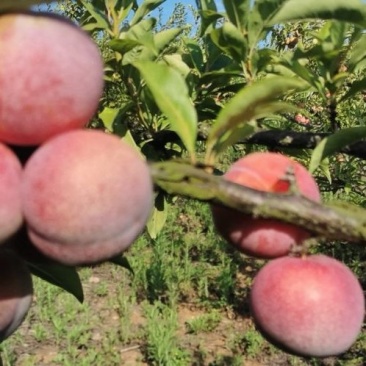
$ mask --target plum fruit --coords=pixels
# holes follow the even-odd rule
[[[16,155],[5,145],[0,143],[0,224],[0,242],[2,242],[8,238],[18,230],[23,221],[21,202],[21,190],[22,168],[21,164]]]
[[[365,307],[364,294],[357,278],[347,266],[335,259],[322,255],[313,255],[306,257],[284,257],[275,259],[266,264],[258,273],[255,278],[250,297],[252,315],[258,327],[262,332],[272,343],[289,352],[303,356],[322,357],[338,355],[348,350],[355,341],[361,329],[363,323]]]
[[[85,126],[96,112],[103,89],[103,62],[98,48],[94,41],[83,31],[70,21],[62,17],[40,12],[11,12],[0,14],[0,141],[17,145],[38,145],[50,137],[62,132]]]
[[[32,278],[28,268],[23,260],[10,251],[0,248],[0,269],[1,273],[0,278],[0,342],[1,342],[10,336],[20,325],[24,319],[32,303],[33,291]]]
[[[23,212],[31,241],[45,255],[64,264],[71,265],[78,265],[94,263],[106,260],[122,252],[129,247],[144,227],[149,217],[153,203],[153,187],[147,164],[135,149],[114,135],[107,134],[101,131],[84,129],[66,132],[49,140],[35,151],[25,165],[22,192]]]
[[[293,246],[299,244],[310,236],[307,231],[295,225],[284,223],[271,219],[257,219],[231,209],[215,205],[212,209],[214,223],[218,233],[236,248],[245,254],[260,258],[274,258],[287,255]],[[285,178],[289,173],[293,175],[299,193],[308,198],[320,202],[320,194],[317,184],[311,175],[301,164],[282,154],[267,152],[258,152],[249,154],[235,162],[223,176],[227,180],[250,188],[273,193],[287,193],[290,187],[289,180]]]

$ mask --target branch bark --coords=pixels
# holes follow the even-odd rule
[[[300,195],[292,194],[275,194],[254,190],[225,180],[221,177],[207,173],[202,167],[195,167],[186,162],[173,161],[158,163],[151,163],[150,168],[151,174],[155,184],[162,189],[171,194],[182,195],[194,199],[222,205],[259,218],[270,218],[293,224],[306,229],[317,237],[322,237],[333,240],[345,240],[355,242],[366,242],[366,210],[356,207],[332,207],[314,202]]]
[[[330,133],[301,132],[278,130],[266,130],[255,133],[255,134],[245,140],[238,142],[244,144],[254,144],[263,145],[272,148],[285,148],[308,149],[314,149],[322,139],[330,135]],[[341,153],[345,153],[349,155],[363,159],[366,159],[366,141],[359,141],[340,150]],[[164,146],[166,143],[174,141],[179,141],[179,137],[172,131],[163,130],[154,135],[153,143],[158,147]],[[199,131],[198,136],[198,141],[205,141],[207,138],[205,131]]]
[[[265,131],[261,131],[256,133],[241,143],[256,144],[263,145],[274,148],[276,147],[293,148],[314,149],[322,139],[331,135],[327,133],[299,132],[276,130],[269,130]],[[360,141],[347,146],[339,151],[339,152],[363,159],[366,159],[366,141]]]

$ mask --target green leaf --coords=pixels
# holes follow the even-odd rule
[[[133,269],[130,264],[127,258],[123,255],[119,255],[110,259],[109,262],[110,262],[123,268],[128,270],[133,276],[134,274],[134,273]]]
[[[113,126],[119,113],[119,109],[115,108],[113,108],[105,107],[98,115],[106,129],[112,132],[113,132],[114,129]]]
[[[122,55],[123,55],[135,48],[135,47],[144,45],[140,41],[136,40],[128,39],[114,39],[108,42],[108,46],[113,50],[118,52]]]
[[[251,1],[249,0],[222,0],[228,17],[231,23],[243,32],[247,27],[249,13]]]
[[[249,43],[249,47],[253,48],[257,47],[259,40],[263,39],[263,35],[265,31],[268,26],[269,19],[271,19],[281,7],[286,0],[256,0],[254,3],[249,15],[247,28]]]
[[[253,13],[257,12],[259,15],[263,26],[267,26],[267,22],[280,10],[284,3],[285,3],[289,0],[256,0],[254,3],[253,7],[252,12]]]
[[[117,15],[117,19],[119,23],[120,24],[124,23],[127,19],[132,9],[137,10],[138,6],[137,1],[135,0],[105,0],[106,2],[107,11],[112,14],[113,10]]]
[[[223,18],[223,15],[215,11],[210,10],[206,10],[204,11],[200,11],[199,13],[201,17],[200,37],[202,37],[208,34],[213,30],[217,20]]]
[[[309,172],[314,172],[319,166],[324,159],[339,151],[339,150],[366,137],[366,127],[353,127],[341,130],[322,140],[313,151],[310,162],[309,167]]]
[[[203,74],[199,81],[199,86],[205,93],[207,95],[210,97],[215,97],[213,94],[218,92],[223,93],[236,93],[243,88],[244,84],[244,80],[242,75],[238,72],[234,71],[214,71],[212,72],[208,72]]]
[[[302,90],[305,86],[303,82],[295,78],[276,76],[263,79],[245,87],[232,98],[220,112],[210,131],[207,142],[207,158],[210,164],[214,163],[215,156],[228,146],[229,144],[233,144],[242,138],[242,134],[238,132],[243,130],[243,125],[253,120],[264,117],[277,112],[291,110],[295,109],[291,104],[283,103],[277,101],[279,97],[290,91]]]
[[[83,288],[78,274],[75,268],[60,264],[50,259],[43,254],[33,245],[28,236],[26,227],[24,225],[18,232],[5,243],[2,244],[15,252],[26,261],[32,274],[46,281],[63,289],[73,295],[81,302],[83,301]]]
[[[141,53],[139,57],[139,61],[152,61],[159,57],[163,53],[167,47],[171,46],[173,41],[182,33],[185,28],[181,28],[175,28],[164,30],[154,35],[152,42],[150,42],[154,44],[154,49],[145,48]]]
[[[196,0],[196,4],[201,18],[200,33],[200,37],[204,36],[205,34],[210,33],[214,28],[213,24],[214,25],[216,21],[217,20],[223,16],[217,12],[217,8],[214,0]]]
[[[254,120],[250,121],[245,122],[247,123],[240,124],[234,127],[222,134],[216,143],[215,148],[215,156],[224,151],[229,147],[232,146],[239,141],[246,138],[254,133],[258,130],[258,126]],[[267,107],[272,107],[269,103]],[[214,164],[209,164],[212,165]]]
[[[48,282],[61,288],[68,292],[77,298],[79,302],[83,302],[84,297],[82,285],[78,274],[75,268],[71,267],[64,266],[60,264],[56,263],[51,263],[41,262],[43,263],[28,262],[28,265],[32,273],[33,274]]]
[[[329,37],[327,33],[325,40],[330,38],[331,44],[331,48],[341,50],[344,46],[345,39],[347,39],[347,33],[348,33],[350,29],[350,25],[347,24],[343,22],[334,21],[330,21],[325,24],[329,27],[328,29]]]
[[[308,59],[305,63],[301,62],[305,60],[299,60],[293,59],[295,60],[282,60],[281,65],[286,67],[295,74],[306,82],[324,96],[324,80],[316,74],[312,72],[308,65]]]
[[[222,50],[226,53],[230,55],[235,61],[239,63],[245,60],[247,47],[246,41],[243,35],[238,28],[237,28],[231,23],[225,22],[223,26],[220,28],[213,30],[210,34],[212,41]]]
[[[161,52],[169,46],[186,28],[187,27],[181,27],[179,28],[173,28],[161,31],[156,34],[155,33],[154,40],[156,48],[159,53]]]
[[[362,33],[362,35],[358,41],[354,43],[350,53],[348,65],[351,72],[353,72],[357,71],[360,67],[362,61],[365,61],[366,57],[366,35]]]
[[[102,30],[106,30],[110,28],[110,25],[107,16],[103,13],[98,8],[88,1],[84,0],[80,0],[80,1],[85,8],[95,20],[93,23],[89,21],[84,25],[83,24],[83,29],[87,31]]]
[[[135,25],[141,21],[144,17],[159,6],[167,0],[145,0],[139,7],[133,17],[130,24],[131,26]]]
[[[185,78],[190,74],[191,70],[187,64],[182,60],[182,56],[179,54],[169,54],[171,55],[167,55],[163,56],[163,59],[166,63],[168,65],[175,69]]]
[[[207,84],[216,83],[217,85],[220,89],[225,88],[229,85],[226,84],[230,82],[234,84],[238,82],[239,79],[242,84],[243,80],[242,74],[238,71],[235,70],[231,71],[222,70],[218,71],[213,71],[204,73],[200,79],[201,84]]]
[[[330,169],[330,165],[329,158],[324,158],[326,159],[323,159],[319,167],[320,170],[324,175],[327,179],[330,185],[331,183],[332,185],[332,175]]]
[[[308,0],[300,2],[297,0],[287,0],[284,4],[270,21],[272,25],[284,23],[291,21],[298,21],[308,19],[333,19],[347,22],[359,25],[365,27],[366,25],[366,6],[360,0]]]
[[[159,192],[155,199],[155,203],[153,211],[151,216],[147,224],[147,230],[149,235],[152,239],[156,239],[158,235],[161,231],[165,224],[167,217],[168,213],[168,209],[165,195],[163,192]]]
[[[133,26],[126,32],[121,33],[120,38],[123,39],[133,40],[138,42],[142,45],[154,50],[155,48],[153,33],[152,30],[156,24],[156,19],[152,18],[148,18],[148,19],[140,21],[139,23]]]
[[[197,72],[200,73],[204,70],[204,66],[205,64],[203,52],[202,47],[196,41],[189,39],[189,40],[184,41],[185,47],[188,51],[185,58],[187,62],[190,67],[196,69]]]
[[[143,20],[133,26],[127,31],[120,34],[120,39],[113,40],[109,42],[110,47],[123,55],[122,63],[124,66],[132,63],[136,61],[141,59],[143,52],[147,52],[152,55],[157,56],[157,52],[154,40],[153,29],[156,23],[156,19],[152,18],[147,19]]]
[[[351,85],[349,89],[342,97],[339,102],[342,102],[353,97],[356,94],[362,91],[366,90],[366,78],[363,79],[354,81]]]
[[[147,62],[135,62],[134,65],[141,73],[159,108],[167,118],[170,124],[170,128],[176,132],[189,152],[194,158],[195,154],[195,146],[197,131],[197,115],[192,101],[190,100],[188,88],[182,75],[172,67],[164,64],[158,64],[146,61]]]
[[[121,108],[112,108],[106,107],[99,113],[98,118],[102,121],[105,128],[109,131],[123,138],[123,140],[136,149],[136,151],[140,152],[140,148],[136,143],[133,137],[131,132],[127,126],[125,122],[126,118],[125,117],[127,112],[131,110],[134,106],[133,102],[124,104]]]

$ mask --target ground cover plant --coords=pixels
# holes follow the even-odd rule
[[[363,364],[365,360],[364,323],[365,187],[364,117],[363,112],[366,6],[360,1],[309,1],[302,7],[294,0],[223,1],[223,10],[212,1],[199,0],[191,10],[197,23],[186,26],[187,9],[180,3],[165,25],[156,19],[165,0],[129,1],[61,1],[29,10],[37,1],[2,2],[0,22],[0,139],[4,144],[2,157],[3,205],[2,259],[14,258],[12,292],[5,283],[0,299],[4,317],[1,322],[2,352],[6,364],[72,364],[231,365],[255,362],[262,364]],[[32,290],[28,269],[36,280],[34,306],[29,308]],[[24,288],[17,288],[18,274],[27,277]],[[16,348],[32,338],[30,347],[21,352]],[[71,294],[81,303],[78,309],[68,301]],[[30,35],[34,35],[36,48],[28,47]],[[36,74],[33,65],[44,62]],[[53,338],[46,336],[53,327]]]

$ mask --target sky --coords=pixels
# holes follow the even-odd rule
[[[166,0],[161,7],[163,8],[164,13],[166,13],[167,17],[171,14],[174,9],[176,3],[181,3],[190,6],[196,7],[196,1],[194,0],[180,0],[182,1],[176,0]],[[215,0],[216,5],[219,11],[223,11],[224,7],[223,6],[223,1],[221,0]],[[142,0],[138,0],[138,4],[142,4]],[[44,6],[40,5],[40,8],[47,8],[47,6]]]
[[[196,6],[196,1],[194,0],[184,0],[180,1],[174,0],[166,0],[166,1],[163,5],[163,7],[167,9],[167,11],[174,9],[174,4],[179,2],[186,5],[191,5]],[[221,10],[223,9],[222,0],[216,0],[215,2],[219,10]]]
[[[167,0],[160,6],[163,10],[163,15],[167,17],[168,18],[172,13],[174,9],[175,5],[175,4],[180,3],[186,5],[189,9],[190,5],[196,8],[196,1],[194,0],[184,0],[178,1],[180,0]],[[218,11],[223,11],[224,9],[222,0],[215,0],[215,3],[217,7]],[[188,17],[187,21],[189,22],[193,22],[193,18],[191,21],[189,11],[188,13]],[[141,3],[141,0],[138,2]]]

